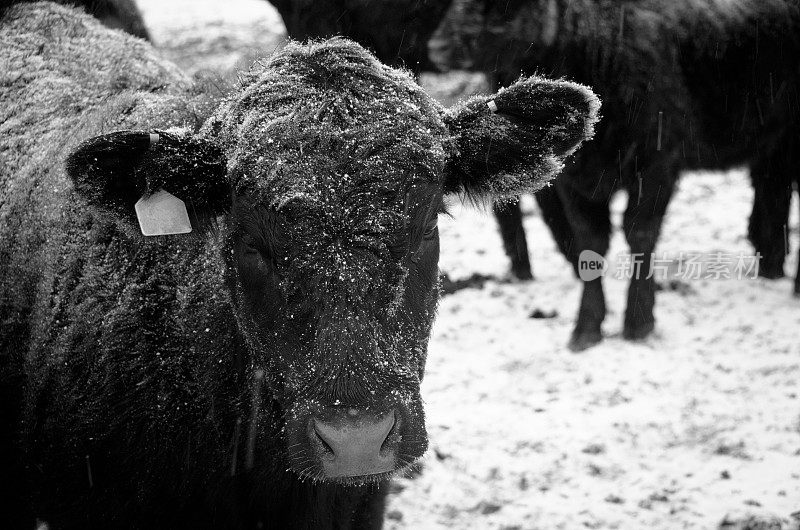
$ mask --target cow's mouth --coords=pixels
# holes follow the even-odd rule
[[[322,470],[299,472],[301,480],[309,480],[314,482],[347,486],[358,487],[374,485],[387,481],[394,478],[407,476],[411,474],[415,464],[419,459],[415,458],[405,462],[401,465],[393,470],[377,473],[353,476],[326,476]]]
[[[327,481],[337,484],[348,486],[363,486],[387,481],[393,478],[400,478],[412,476],[418,468],[415,464],[421,460],[418,457],[412,459],[404,460],[403,464],[391,471],[380,473],[360,476],[348,477],[337,477],[329,479]]]
[[[340,485],[349,486],[364,486],[372,484],[376,484],[391,479],[394,474],[391,472],[355,477],[346,477],[334,479],[333,482]]]

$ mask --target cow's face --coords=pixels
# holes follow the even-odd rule
[[[537,189],[556,173],[563,158],[590,134],[599,104],[589,90],[571,83],[527,79],[489,98],[476,98],[448,112],[429,99],[406,74],[384,67],[356,44],[339,39],[305,46],[292,45],[243,78],[241,89],[224,102],[196,136],[175,136],[168,133],[120,132],[88,140],[68,159],[68,172],[89,202],[129,219],[133,201],[163,188],[189,202],[206,217],[224,214],[223,253],[234,312],[249,349],[253,384],[267,388],[272,399],[270,410],[279,409],[290,467],[306,478],[351,482],[373,481],[404,467],[423,454],[427,444],[419,389],[438,292],[439,239],[436,224],[444,193],[461,192],[476,198],[506,196]],[[130,181],[124,196],[120,193],[120,175]],[[104,174],[116,167],[115,180]]]
[[[234,303],[242,328],[267,377],[272,394],[286,414],[287,444],[296,449],[289,455],[295,468],[315,477],[363,476],[390,472],[422,455],[426,446],[419,387],[438,293],[438,236],[436,222],[442,199],[441,187],[435,182],[417,182],[394,190],[377,191],[369,184],[366,189],[295,198],[278,207],[253,200],[249,194],[235,196],[227,242],[230,253]],[[344,191],[342,180],[333,189]],[[346,180],[354,177],[349,174],[336,176]]]

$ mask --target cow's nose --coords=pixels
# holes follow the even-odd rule
[[[394,471],[396,459],[395,443],[392,443],[392,435],[396,422],[395,413],[391,412],[378,417],[363,415],[353,410],[329,422],[314,418],[312,437],[316,438],[314,445],[321,446],[321,462],[324,474],[328,477],[353,477],[377,474]]]

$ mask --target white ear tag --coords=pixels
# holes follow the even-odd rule
[[[147,198],[141,197],[134,206],[142,233],[146,236],[170,235],[190,233],[192,229],[185,203],[181,200],[163,189],[160,189]]]

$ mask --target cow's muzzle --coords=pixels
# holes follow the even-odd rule
[[[407,467],[422,455],[427,447],[427,442],[421,405],[408,407],[398,402],[388,404],[384,402],[384,407],[366,406],[304,406],[301,414],[297,408],[287,423],[287,443],[291,465],[302,477],[320,481],[350,484],[360,484],[380,481]]]
[[[394,410],[378,415],[360,412],[356,409],[349,409],[326,420],[318,417],[310,418],[308,427],[311,444],[321,464],[325,478],[360,477],[388,473],[395,470],[399,432],[398,420]]]

